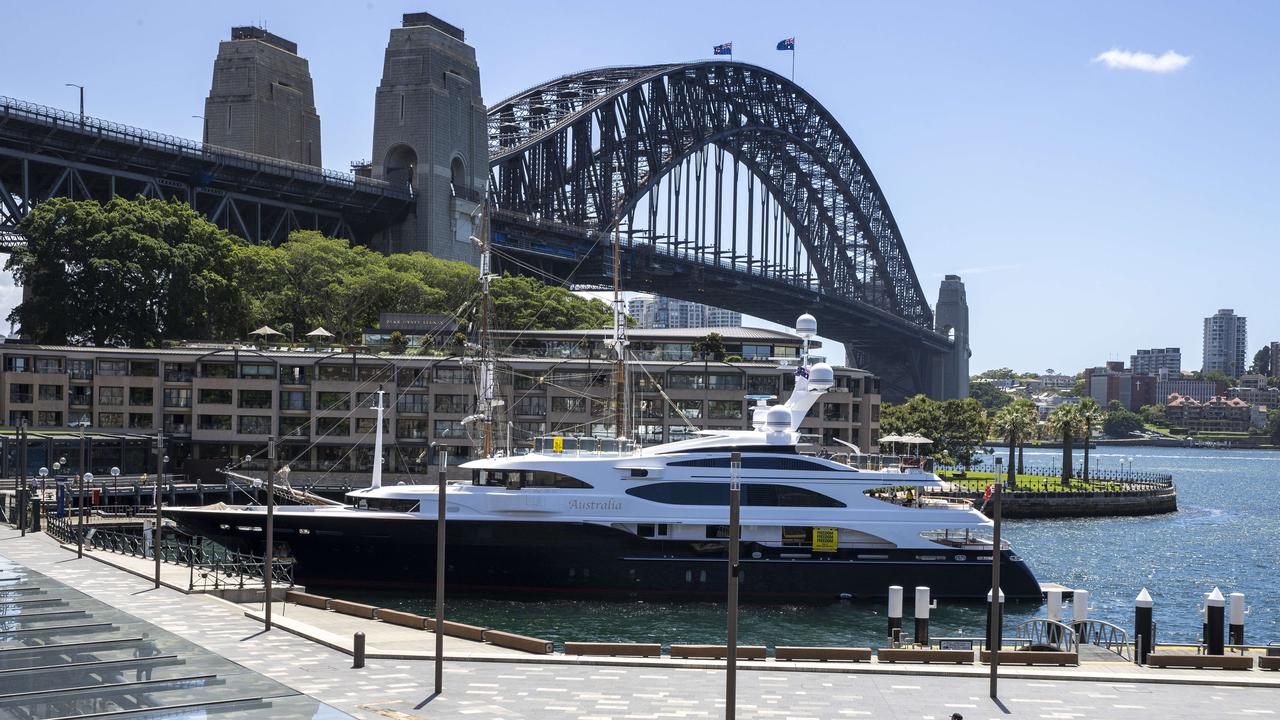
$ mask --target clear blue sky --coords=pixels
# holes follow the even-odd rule
[[[7,6],[1,94],[67,108],[76,106],[71,82],[86,84],[89,114],[197,139],[216,47],[234,25],[257,23],[296,42],[312,67],[327,166],[338,168],[370,154],[373,99],[388,33],[406,11],[427,10],[464,28],[478,52],[486,100],[492,102],[544,79],[588,67],[704,58],[713,44],[733,40],[737,59],[788,72],[790,56],[773,48],[783,36],[797,38],[797,79],[835,114],[866,156],[897,217],[925,292],[933,300],[943,274],[960,273],[969,287],[974,371],[997,366],[1074,371],[1111,359],[1126,359],[1135,347],[1182,346],[1185,367],[1199,367],[1202,317],[1228,306],[1249,317],[1250,352],[1280,335],[1276,313],[1277,197],[1280,4],[1264,2],[907,3],[707,2],[351,2],[51,2]],[[1156,55],[1132,64],[1167,72],[1110,67],[1095,57],[1114,49]],[[0,302],[12,306],[12,290]]]

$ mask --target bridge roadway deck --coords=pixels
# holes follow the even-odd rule
[[[291,626],[261,633],[261,623],[248,615],[256,612],[211,597],[150,588],[151,582],[89,557],[79,561],[41,533],[21,538],[8,529],[0,529],[0,556],[77,588],[88,595],[352,715],[361,718],[466,717],[539,718],[722,717],[724,671],[718,662],[602,659],[586,662],[573,657],[500,654],[458,644],[446,650],[446,658],[471,651],[466,659],[447,659],[444,694],[431,697],[432,663],[425,659],[432,636],[419,631],[390,629],[391,636],[370,635],[370,659],[364,669],[351,669],[349,655],[295,633],[328,634],[339,638],[377,623],[281,606],[276,614]],[[1000,704],[987,699],[986,669],[979,666],[901,666],[798,663],[793,666],[769,662],[742,664],[739,679],[739,718],[884,718],[945,719],[958,712],[966,718],[1184,718],[1276,716],[1280,674],[1199,670],[1157,671],[1120,663],[1086,663],[1078,668],[1002,669]],[[416,642],[424,651],[415,652],[395,645]]]

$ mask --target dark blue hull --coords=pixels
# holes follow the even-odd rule
[[[463,591],[634,598],[721,599],[725,593],[727,566],[724,544],[640,538],[626,531],[587,523],[450,521],[447,526],[446,589]],[[930,587],[934,598],[985,600],[991,584],[990,553],[942,547],[925,550],[842,549],[838,552],[817,552],[801,547],[778,548],[743,542],[740,596],[756,601],[828,603],[843,599],[865,600],[885,597],[890,585]],[[430,588],[435,584],[436,522],[414,518],[357,520],[320,515],[279,513],[275,519],[276,540],[296,559],[295,580],[303,585],[358,585],[383,588]],[[189,532],[212,538],[234,549],[262,553],[264,516],[196,509],[165,511]],[[1001,584],[1009,600],[1041,600],[1042,592],[1027,563],[1005,550]]]

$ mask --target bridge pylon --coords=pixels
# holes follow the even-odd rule
[[[383,252],[427,251],[438,257],[478,263],[478,250],[468,239],[475,234],[480,219],[478,211],[488,182],[489,158],[486,108],[481,94],[480,75],[474,48],[466,43],[464,31],[427,13],[404,14],[402,27],[392,29],[386,50],[382,79],[376,93],[371,175],[399,186],[411,185],[415,194],[414,212],[401,224],[388,227],[375,242]]]

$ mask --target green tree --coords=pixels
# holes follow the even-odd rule
[[[933,445],[922,446],[921,453],[943,464],[973,465],[973,458],[988,434],[988,422],[985,411],[977,401],[972,399],[940,401],[930,399],[923,395],[917,395],[900,404],[882,406],[880,423],[882,435],[899,434],[914,434],[933,440]]]
[[[1222,384],[1229,388],[1235,386],[1237,382],[1236,378],[1233,378],[1219,370],[1209,370],[1211,371],[1199,372],[1194,375],[1199,379],[1208,380]]]
[[[1024,457],[1025,443],[1028,438],[1035,437],[1039,429],[1039,410],[1034,402],[1026,398],[1020,398],[1012,404],[1023,416],[1023,422],[1025,428],[1018,445],[1017,473],[1021,475],[1024,471]]]
[[[1090,442],[1094,427],[1101,424],[1106,417],[1108,413],[1101,408],[1096,401],[1091,398],[1084,398],[1079,405],[1080,428],[1083,434],[1084,440],[1083,468],[1083,479],[1087,482],[1089,478],[1089,472]]]
[[[1268,413],[1268,432],[1272,446],[1280,446],[1280,409],[1272,410]]]
[[[1142,421],[1156,425],[1164,425],[1168,422],[1165,413],[1165,406],[1160,404],[1151,404],[1142,406],[1139,411]]]
[[[1272,372],[1271,361],[1271,353],[1269,347],[1262,347],[1257,351],[1253,357],[1249,372],[1253,374],[1258,374],[1266,376],[1270,376]]]
[[[970,397],[976,400],[988,411],[996,411],[1008,405],[1012,402],[1011,396],[997,388],[991,382],[970,382]]]
[[[985,379],[996,380],[1013,379],[1017,376],[1012,369],[1006,367],[1002,368],[991,369],[980,373],[972,377],[974,379]]]
[[[234,253],[237,241],[182,203],[140,198],[133,200],[115,198],[105,204],[57,198],[38,204],[18,226],[18,232],[27,238],[26,246],[14,250],[4,265],[29,294],[9,316],[32,340],[53,344],[78,343],[155,346],[164,338],[217,338],[232,333],[243,317],[244,297],[234,281]]]
[[[1075,404],[1063,404],[1055,408],[1048,418],[1049,430],[1062,438],[1062,462],[1061,479],[1065,483],[1072,478],[1072,443],[1082,424],[1079,406]]]
[[[715,332],[710,332],[705,335],[694,342],[692,346],[693,352],[703,359],[713,359],[718,360],[724,357],[725,349],[722,334]]]
[[[1105,434],[1111,437],[1129,437],[1132,433],[1144,429],[1143,416],[1128,410],[1123,409],[1119,411],[1108,413],[1102,427]]]
[[[1035,425],[1034,415],[1028,416],[1024,407],[1015,403],[1003,408],[995,414],[992,420],[992,428],[996,434],[1007,441],[1009,453],[1008,462],[1010,487],[1016,486],[1016,475],[1022,471],[1019,465],[1015,471],[1015,450],[1021,447],[1027,436],[1034,431]]]
[[[609,327],[612,323],[612,311],[608,305],[599,300],[581,297],[562,287],[548,285],[528,276],[504,276],[491,282],[494,316],[491,322],[494,327],[520,330],[583,329]]]

